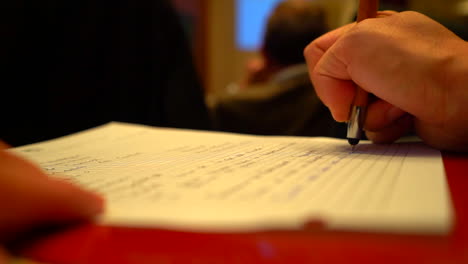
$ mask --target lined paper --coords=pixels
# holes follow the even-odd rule
[[[345,140],[320,138],[257,136],[150,127],[123,123],[111,123],[103,126],[66,137],[13,149],[18,153],[36,162],[47,172],[55,177],[62,178],[102,194],[107,199],[107,210],[100,220],[104,224],[212,231],[249,231],[275,228],[282,229],[296,229],[310,221],[320,221],[329,228],[342,229],[399,232],[420,232],[447,233],[452,227],[452,210],[440,152],[432,149],[418,142],[386,145],[378,145],[362,142],[353,153]]]

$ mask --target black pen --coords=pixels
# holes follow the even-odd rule
[[[347,134],[347,138],[349,143],[352,147],[353,152],[355,147],[358,144],[362,136],[364,124],[366,116],[367,107],[368,99],[368,93],[357,85],[356,86],[356,94],[352,103],[349,116]],[[375,18],[377,14],[379,4],[379,0],[360,0],[358,14],[357,19],[357,23],[358,23],[368,18]]]

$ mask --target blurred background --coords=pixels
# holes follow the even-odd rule
[[[246,62],[258,55],[257,53],[264,29],[266,17],[279,0],[172,0],[178,11],[186,29],[187,33],[190,37],[198,71],[202,79],[206,95],[228,89],[229,85],[237,81],[245,74]],[[380,10],[390,9],[399,11],[408,10],[418,11],[427,15],[438,21],[466,40],[468,39],[468,0],[380,0]],[[321,2],[327,8],[329,25],[332,29],[354,20],[359,0],[309,0]]]

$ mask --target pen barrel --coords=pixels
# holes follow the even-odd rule
[[[360,87],[356,85],[356,92],[355,96],[353,100],[353,105],[355,106],[366,107],[368,104],[368,93]]]
[[[368,18],[374,18],[377,16],[377,12],[379,5],[379,1],[377,0],[360,0],[359,9],[357,18],[357,22],[359,22]]]
[[[347,136],[348,139],[361,139],[362,137],[364,123],[366,114],[366,110],[367,110],[365,106],[352,106],[348,123]]]
[[[361,139],[363,132],[367,109],[368,99],[368,93],[360,87],[356,85],[356,92],[350,112],[349,117],[348,123],[347,138],[353,140],[349,142],[354,145],[356,143]],[[358,23],[368,18],[376,18],[379,5],[379,0],[360,0],[357,21]]]
[[[356,94],[352,105],[350,110],[348,123],[347,138],[350,139],[361,139],[363,132],[366,115],[368,100],[368,93],[360,87],[356,85]]]

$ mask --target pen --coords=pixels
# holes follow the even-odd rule
[[[355,147],[359,142],[361,138],[366,115],[368,99],[368,93],[357,85],[356,86],[356,94],[352,103],[349,116],[347,134],[347,138],[349,143],[352,147],[353,152]],[[360,0],[358,14],[357,19],[357,23],[368,18],[375,18],[377,13],[379,2],[378,0]]]

